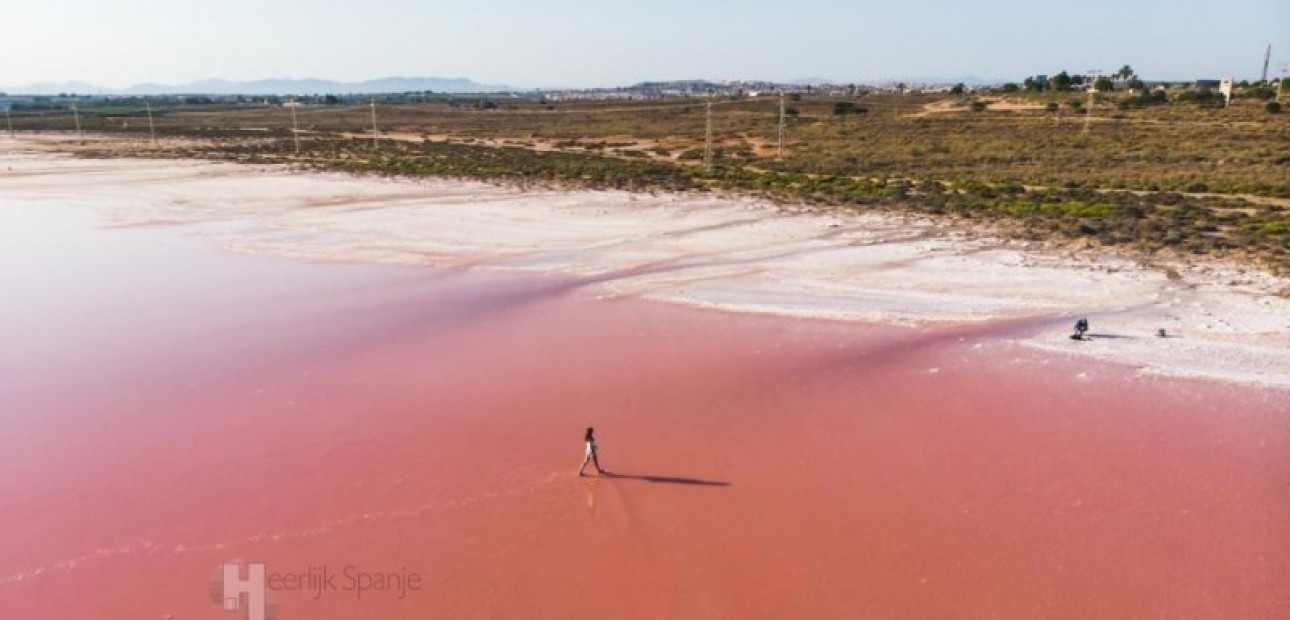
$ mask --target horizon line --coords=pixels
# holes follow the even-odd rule
[[[802,86],[806,85],[859,86],[907,83],[926,85],[962,84],[984,86],[1018,83],[1024,79],[986,78],[975,75],[945,76],[902,76],[848,80],[823,77],[807,77],[786,79],[689,77],[685,78],[653,78],[609,85],[576,86],[558,85],[534,86],[518,86],[502,83],[486,83],[467,77],[409,76],[393,75],[357,80],[310,77],[278,77],[247,79],[235,79],[212,77],[178,83],[139,82],[126,86],[110,86],[77,79],[58,81],[41,81],[24,84],[0,86],[0,91],[12,95],[49,95],[38,91],[73,87],[90,89],[90,92],[65,91],[66,94],[87,95],[139,94],[126,92],[142,88],[159,89],[178,88],[212,82],[235,85],[279,82],[325,82],[340,85],[359,86],[375,82],[403,80],[419,81],[467,82],[488,90],[446,92],[442,94],[465,94],[477,92],[592,91],[630,88],[646,84],[697,82],[716,84],[735,84],[756,83]],[[1197,80],[1231,78],[1235,81],[1257,81],[1257,76],[1239,77],[1234,75],[1198,76],[1184,78],[1168,77],[1147,79],[1141,78],[1144,82],[1184,82]],[[147,93],[154,95],[179,94],[210,94],[233,95],[250,93],[226,92],[222,93],[175,90]],[[336,91],[322,94],[361,94],[367,91]],[[1065,71],[1071,75],[1084,75],[1089,72]],[[271,93],[255,93],[266,96]]]

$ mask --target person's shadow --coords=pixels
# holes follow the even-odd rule
[[[731,486],[730,482],[714,480],[708,480],[696,478],[646,475],[632,474],[605,471],[599,475],[608,478],[630,480],[636,480],[660,484],[668,484],[723,487]]]

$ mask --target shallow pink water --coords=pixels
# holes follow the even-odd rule
[[[1141,378],[1120,367],[1047,356],[1007,344],[1008,325],[908,330],[720,314],[629,300],[595,301],[570,279],[502,277],[462,271],[309,264],[223,253],[177,229],[103,230],[81,211],[14,205],[0,210],[0,498],[0,609],[13,618],[235,618],[210,600],[209,578],[224,561],[264,562],[270,572],[343,571],[416,575],[424,587],[410,592],[276,592],[280,618],[475,617],[829,617],[1286,617],[1290,604],[1290,394],[1207,382]],[[576,479],[582,427],[597,426],[605,463],[618,477]]]

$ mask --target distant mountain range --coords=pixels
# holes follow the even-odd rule
[[[195,95],[306,95],[341,94],[376,94],[427,91],[450,93],[500,92],[516,90],[507,86],[481,84],[465,78],[400,77],[389,77],[359,82],[345,82],[317,79],[270,79],[250,81],[206,80],[177,85],[141,84],[121,89],[103,87],[83,82],[40,83],[0,88],[0,92],[12,94],[56,95],[61,93],[88,95],[151,95],[172,94]]]

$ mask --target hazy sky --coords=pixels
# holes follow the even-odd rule
[[[283,77],[358,80],[387,76],[469,77],[478,81],[525,87],[619,85],[650,79],[785,79],[815,77],[846,81],[925,76],[974,76],[1011,79],[1060,70],[1116,69],[1128,62],[1146,79],[1235,76],[1239,79],[1257,77],[1266,43],[1273,43],[1273,65],[1290,59],[1290,0],[1071,0],[1039,2],[1015,0],[796,0],[655,0],[619,4],[603,0],[367,0],[320,2],[301,0],[56,0],[0,0],[0,85],[79,80],[117,88],[147,81],[172,84],[214,77],[239,80]]]

